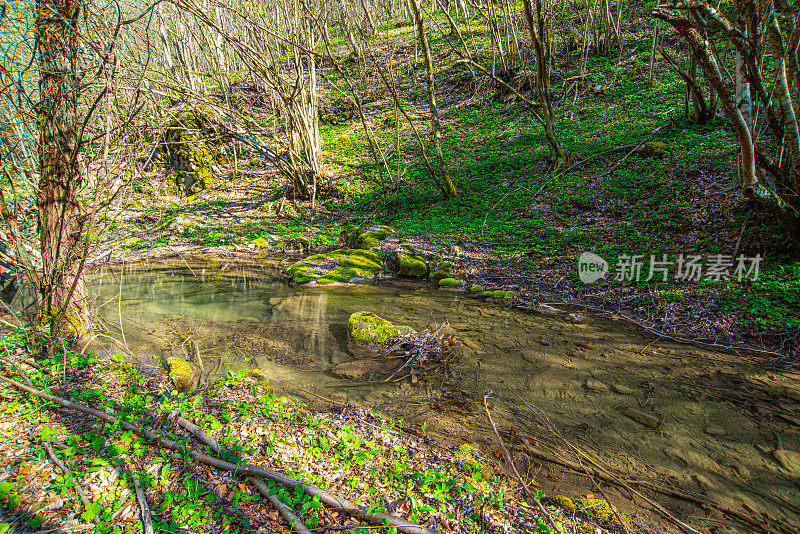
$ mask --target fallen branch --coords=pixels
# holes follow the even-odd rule
[[[136,473],[131,472],[131,478],[133,482],[136,496],[140,507],[140,513],[143,526],[143,534],[154,534],[152,520],[148,504],[147,505],[146,497],[138,481]]]
[[[395,528],[407,534],[435,534],[431,530],[396,516],[380,513],[373,513],[345,499],[336,496],[314,486],[269,469],[245,464],[234,464],[206,454],[186,450],[182,444],[164,438],[149,431],[95,409],[57,397],[25,385],[0,374],[1,380],[31,394],[64,407],[87,414],[130,431],[165,448],[186,454],[196,461],[212,467],[242,475],[269,479],[291,488],[302,486],[306,493],[318,497],[323,504],[347,514],[374,524]]]
[[[49,456],[53,462],[62,472],[66,476],[68,476],[70,472],[69,468],[57,457],[51,445],[48,441],[43,441],[43,445]],[[76,482],[75,485],[75,489],[84,507],[84,510],[88,510],[90,504],[82,487]],[[95,524],[99,524],[100,520],[99,515],[95,514],[93,519]]]

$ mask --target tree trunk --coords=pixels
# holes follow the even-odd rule
[[[536,0],[536,17],[534,21],[533,10],[530,0],[524,0],[525,13],[536,59],[536,74],[535,78],[537,91],[543,112],[545,134],[555,155],[554,167],[558,168],[566,158],[563,148],[555,135],[554,126],[554,117],[549,89],[549,55],[546,25],[542,11],[541,0]]]
[[[441,145],[441,127],[436,100],[430,48],[424,29],[424,23],[421,14],[419,0],[409,0],[414,12],[417,30],[423,51],[424,61],[426,67],[428,100],[431,116],[431,139],[433,144],[437,170],[439,175],[437,182],[446,198],[452,198],[457,196],[456,190],[447,170]]]
[[[78,135],[79,125],[77,110],[79,84],[76,74],[78,58],[78,23],[82,4],[81,0],[36,0],[36,29],[40,78],[39,85],[41,100],[38,112],[40,139],[39,147],[40,177],[37,199],[39,232],[43,270],[40,286],[40,322],[51,326],[51,333],[55,336],[69,332],[79,336],[85,334],[89,322],[85,286],[81,274],[84,251],[84,219],[78,195],[82,180],[78,159],[79,141]]]

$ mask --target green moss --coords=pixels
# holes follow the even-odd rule
[[[383,268],[383,257],[377,252],[366,250],[353,250],[345,249],[341,252],[348,254],[348,257],[341,264],[345,266],[358,268],[370,271],[375,274]]]
[[[572,499],[562,495],[555,495],[550,499],[555,503],[564,509],[571,512],[576,509],[575,505]]]
[[[575,507],[584,512],[595,517],[606,520],[610,519],[614,516],[614,512],[608,502],[602,499],[587,498],[583,499],[578,499],[574,501]]]
[[[446,262],[440,264],[436,266],[435,270],[431,273],[430,277],[433,279],[443,279],[452,277],[455,267],[453,264]]]
[[[417,253],[411,252],[399,252],[396,257],[397,273],[402,276],[415,277],[424,277],[428,272],[427,264],[423,256]]]
[[[348,331],[352,340],[358,343],[366,344],[381,343],[385,342],[387,338],[399,334],[410,334],[416,331],[407,326],[397,325],[370,312],[356,312],[349,317],[348,322]]]
[[[370,278],[381,272],[383,265],[383,258],[378,252],[354,249],[340,249],[328,253],[312,255],[295,263],[287,269],[287,273],[296,284],[311,282],[315,275],[320,274],[315,282],[322,285],[340,282],[348,282],[354,278]]]
[[[301,260],[288,268],[287,272],[295,284],[301,284],[309,282],[313,278],[316,273],[316,269]]]
[[[261,237],[259,237],[250,242],[257,248],[269,248],[269,243],[265,238]]]
[[[469,288],[469,293],[472,294],[483,294],[484,290],[484,288],[480,285],[474,285]]]
[[[439,286],[442,287],[458,287],[462,286],[462,281],[459,280],[454,278],[444,278],[439,281]]]
[[[483,296],[487,298],[510,300],[517,294],[513,291],[494,290],[496,291],[484,291]]]
[[[341,236],[343,243],[350,248],[369,250],[379,246],[384,239],[395,232],[394,228],[383,225],[376,225],[368,228],[358,227],[349,227],[342,231]]]
[[[169,368],[169,376],[175,385],[176,389],[180,391],[185,391],[191,389],[197,376],[196,371],[190,363],[178,357],[170,357],[166,359],[166,361]]]
[[[662,158],[666,155],[665,150],[667,144],[663,142],[653,141],[647,141],[644,145],[640,152],[641,156],[648,158],[653,157],[658,158]]]
[[[371,275],[361,269],[355,268],[347,268],[345,265],[338,267],[317,279],[315,283],[323,285],[333,283],[344,283],[348,282],[354,278],[369,278]]]

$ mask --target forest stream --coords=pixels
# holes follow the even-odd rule
[[[215,261],[150,263],[100,269],[91,280],[100,318],[114,338],[122,339],[143,369],[171,355],[187,358],[185,340],[192,338],[200,351],[208,384],[233,369],[256,368],[263,370],[277,391],[315,401],[323,397],[340,403],[355,402],[454,446],[467,441],[499,457],[497,441],[484,409],[484,395],[498,430],[511,449],[517,468],[554,494],[593,490],[592,486],[540,460],[542,455],[576,461],[565,442],[578,447],[608,471],[636,483],[637,488],[660,487],[662,494],[657,500],[689,524],[728,524],[719,513],[704,511],[677,495],[714,503],[714,507],[800,525],[800,380],[758,365],[754,360],[652,338],[597,318],[573,325],[562,316],[544,316],[416,285],[290,287],[280,278],[278,266]],[[355,358],[348,348],[346,326],[349,315],[364,310],[419,330],[447,322],[454,337],[463,342],[447,372],[423,377],[418,383],[346,380],[330,373],[335,365]]]

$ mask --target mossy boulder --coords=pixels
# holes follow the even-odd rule
[[[186,107],[176,112],[166,125],[163,141],[164,150],[167,156],[171,181],[175,184],[177,192],[189,197],[210,186],[213,181],[213,170],[212,166],[215,158],[211,148],[204,139],[212,131],[210,118],[213,114],[210,108],[206,106]]]
[[[430,278],[437,280],[442,279],[451,278],[453,274],[455,269],[455,265],[448,262],[444,262],[436,265],[430,275]]]
[[[463,290],[464,282],[455,278],[442,278],[438,284],[440,289],[452,291],[459,291]]]
[[[663,158],[666,156],[666,152],[667,144],[663,142],[655,141],[647,141],[644,145],[639,151],[639,156],[646,158]]]
[[[479,297],[483,296],[484,290],[484,288],[480,285],[472,285],[468,290],[468,294],[471,296]]]
[[[178,357],[170,357],[165,360],[169,369],[169,376],[173,383],[177,391],[187,391],[197,387],[201,379],[201,373],[198,367],[183,359]]]
[[[378,253],[373,251],[356,249],[339,249],[328,253],[315,254],[297,262],[287,269],[287,274],[295,284],[302,284],[312,282],[323,285],[337,283],[362,283],[378,275],[383,269],[383,257]]]
[[[397,325],[370,312],[362,312],[353,313],[349,318],[347,325],[349,338],[354,344],[364,346],[379,345],[384,343],[389,337],[400,334],[403,335],[415,333],[415,330],[410,327],[403,325]]]
[[[424,256],[412,247],[402,247],[390,253],[388,265],[393,272],[399,276],[414,278],[423,278],[427,276],[429,272],[428,264]]]
[[[376,225],[369,227],[349,227],[342,231],[341,238],[344,245],[348,248],[367,250],[377,248],[384,239],[397,231],[394,228],[383,225]]]

